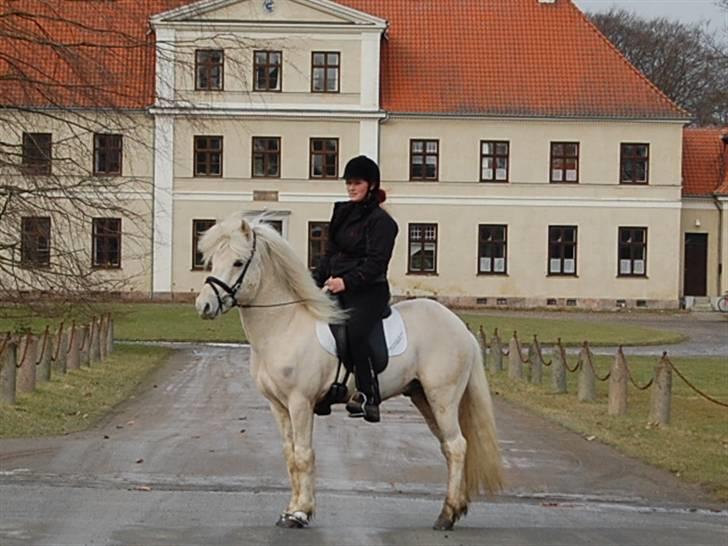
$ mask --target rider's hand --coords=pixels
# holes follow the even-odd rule
[[[325,282],[325,285],[331,293],[336,294],[343,292],[346,290],[345,284],[342,278],[338,277],[335,278],[331,277]]]

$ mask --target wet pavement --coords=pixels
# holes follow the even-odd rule
[[[175,350],[170,360],[139,393],[91,431],[62,437],[24,440],[0,440],[0,542],[1,546],[98,545],[250,545],[254,544],[347,545],[379,544],[660,545],[725,545],[728,534],[728,507],[713,504],[698,488],[679,483],[672,475],[635,461],[496,399],[496,412],[507,469],[508,491],[495,499],[477,501],[453,532],[439,533],[429,530],[443,500],[446,471],[438,446],[417,413],[404,397],[388,401],[379,426],[348,420],[342,408],[316,422],[317,478],[317,513],[310,529],[299,531],[279,530],[272,525],[288,499],[288,484],[278,434],[266,403],[254,388],[247,367],[248,349],[244,347],[186,346]]]

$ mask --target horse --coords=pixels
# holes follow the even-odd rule
[[[213,319],[237,307],[251,348],[250,369],[257,388],[268,401],[280,431],[291,487],[291,500],[276,523],[279,527],[302,528],[309,524],[314,512],[314,452],[312,446],[314,407],[325,396],[338,375],[338,359],[322,348],[315,331],[317,321],[340,324],[347,317],[334,300],[316,286],[308,269],[289,244],[260,217],[249,220],[240,212],[211,227],[200,239],[198,246],[211,270],[196,299],[196,309],[202,319]],[[478,341],[457,316],[444,306],[430,299],[413,299],[394,304],[405,324],[408,346],[401,355],[393,357],[379,378],[382,401],[401,394],[409,396],[440,445],[448,467],[447,492],[442,509],[434,524],[436,530],[452,529],[456,521],[466,514],[471,497],[482,492],[494,494],[502,489],[502,466],[490,394]]]

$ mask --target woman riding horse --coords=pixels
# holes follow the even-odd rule
[[[368,338],[377,321],[381,319],[390,299],[390,290],[386,275],[398,229],[396,222],[380,205],[386,200],[386,194],[380,187],[380,170],[374,161],[365,156],[352,158],[347,164],[343,175],[350,201],[335,203],[329,227],[328,249],[314,273],[316,283],[338,297],[341,307],[347,310],[348,318],[346,322],[348,355],[344,355],[349,368],[353,368],[358,390],[346,406],[351,417],[362,417],[369,422],[380,422],[379,405],[381,401],[377,378],[371,360]]]

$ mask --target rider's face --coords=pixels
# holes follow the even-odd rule
[[[366,197],[369,189],[369,185],[367,181],[360,179],[350,179],[346,181],[346,185],[347,191],[351,201],[355,202],[359,202],[363,201]]]

